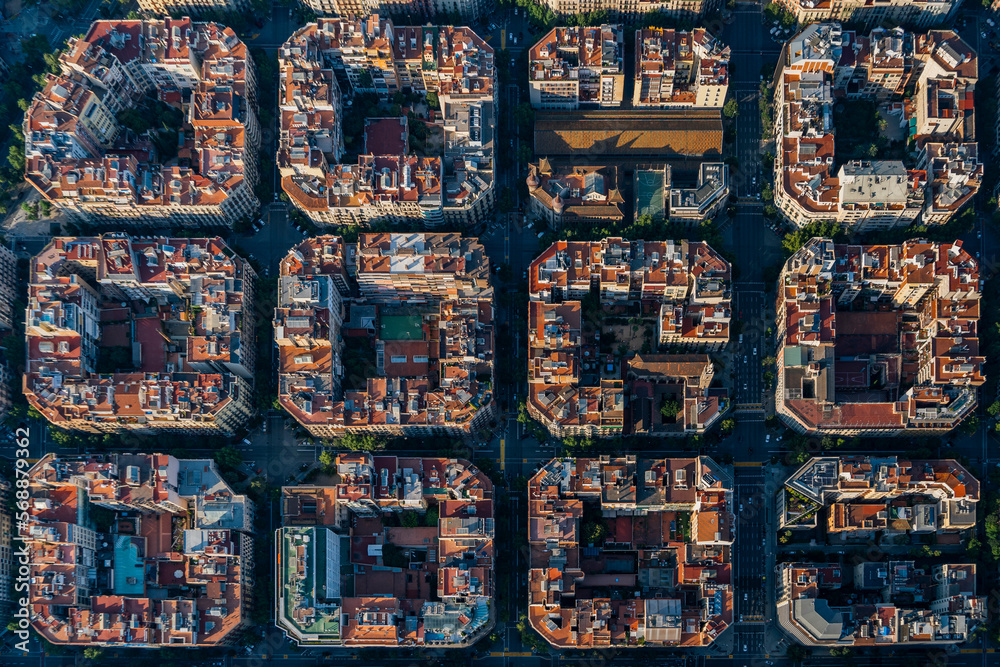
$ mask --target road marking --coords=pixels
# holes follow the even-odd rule
[[[733,462],[734,467],[762,467],[764,463],[760,462]]]

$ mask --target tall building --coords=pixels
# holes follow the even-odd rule
[[[788,259],[779,279],[776,310],[777,350],[776,414],[791,428],[801,433],[840,435],[901,435],[948,432],[976,410],[977,388],[984,383],[985,358],[980,354],[978,337],[980,289],[978,264],[959,242],[939,244],[916,240],[899,245],[846,245],[815,237]]]
[[[395,223],[418,223],[428,230],[446,227],[461,229],[484,222],[493,211],[495,168],[493,157],[496,95],[493,49],[469,28],[448,26],[428,27],[396,27],[391,20],[374,15],[364,19],[322,19],[297,31],[281,48],[279,63],[282,104],[281,137],[277,158],[284,191],[299,210],[318,224],[360,224],[383,220]],[[411,155],[407,120],[378,119],[383,123],[366,129],[366,136],[378,137],[379,141],[367,142],[356,163],[340,163],[343,150],[342,115],[356,93],[374,93],[383,98],[404,91],[436,95],[443,133],[441,146],[422,156]],[[386,137],[400,137],[393,141],[382,141]]]
[[[185,14],[193,16],[199,16],[203,14],[234,13],[249,15],[252,10],[252,3],[248,0],[139,0],[139,10],[150,14],[162,16],[181,14]]]
[[[17,571],[14,562],[14,506],[13,500],[14,486],[7,480],[0,476],[0,611],[6,613],[13,607],[18,596],[11,595],[14,591],[13,578]]]
[[[17,269],[17,257],[6,245],[0,244],[0,331],[13,329],[15,320],[15,303],[19,296],[19,291]]]
[[[634,108],[648,107],[657,108],[680,107],[720,108],[724,106],[728,90],[730,49],[703,28],[686,31],[658,28],[646,28],[635,31],[635,61],[633,103]]]
[[[527,621],[544,640],[558,649],[570,649],[651,646],[695,648],[708,646],[734,623],[735,590],[729,557],[736,535],[732,475],[709,457],[642,459],[629,455],[621,457],[557,458],[543,465],[528,483],[529,600]]]
[[[493,485],[488,477],[465,459],[404,457],[361,454],[341,454],[336,461],[338,484],[331,486],[290,486],[282,488],[282,524],[275,537],[276,623],[292,641],[304,646],[464,648],[477,642],[493,628],[496,618],[494,599],[494,520]],[[418,518],[414,527],[405,520],[406,516]]]
[[[636,1],[624,0],[540,0],[538,3],[549,8],[559,17],[584,14],[600,11],[607,12],[612,19],[632,24],[648,13],[656,13],[672,19],[688,21],[719,11],[722,5],[721,0],[640,0]]]
[[[807,26],[785,45],[775,99],[776,134],[781,140],[775,163],[775,205],[789,222],[800,227],[814,221],[833,220],[859,231],[884,229],[916,223],[943,224],[970,202],[979,188],[984,171],[975,141],[973,94],[978,75],[976,54],[956,33],[947,30],[916,34],[878,28],[865,37],[844,29],[837,23],[818,23]],[[900,141],[910,141],[918,153],[917,163],[908,165],[900,160],[850,159],[835,163],[834,105],[839,96],[878,103],[887,125],[894,124]],[[913,96],[903,97],[908,85],[914,88]]]
[[[356,16],[366,16],[375,14],[396,16],[419,23],[425,23],[447,13],[457,13],[463,21],[473,24],[488,20],[495,8],[494,0],[433,0],[427,1],[407,0],[300,0],[307,6],[319,15]]]
[[[805,24],[830,20],[865,23],[869,28],[889,24],[903,25],[914,28],[927,28],[942,24],[949,20],[962,4],[962,0],[881,0],[877,3],[866,0],[829,0],[822,2],[811,0],[776,0],[777,3],[794,15],[800,24]]]
[[[252,387],[255,364],[254,271],[220,239],[161,238],[134,240],[123,234],[109,234],[99,237],[56,237],[31,262],[26,320],[27,356],[22,388],[29,403],[57,427],[90,432],[155,431],[169,430],[191,433],[233,433],[253,414]]]
[[[529,49],[529,90],[531,106],[538,109],[615,108],[621,106],[624,91],[623,28],[616,23],[590,27],[555,27]]]
[[[254,504],[245,496],[234,494],[211,459],[179,459],[165,454],[113,454],[68,460],[48,453],[27,472],[29,498],[28,521],[18,529],[31,555],[28,593],[31,626],[44,640],[57,645],[151,648],[168,646],[215,647],[231,644],[240,630],[249,626],[248,610],[253,596],[253,542]]]
[[[603,328],[602,313],[627,306],[640,307],[651,336],[655,326],[657,344],[691,348],[720,349],[729,341],[731,265],[706,243],[682,241],[628,241],[616,237],[593,242],[557,241],[532,262],[528,270],[529,302],[528,341],[528,383],[527,410],[556,437],[575,435],[610,437],[630,432],[634,425],[626,423],[626,403],[632,392],[631,378],[612,357],[601,360],[600,341],[616,334]],[[720,411],[719,400],[724,394],[716,397],[716,412]],[[596,292],[596,304],[588,297]]]
[[[470,435],[490,421],[495,413],[492,387],[494,363],[493,293],[489,281],[489,264],[483,248],[476,240],[453,234],[381,234],[363,234],[357,246],[346,246],[339,237],[325,236],[302,241],[280,264],[279,299],[274,322],[279,361],[279,400],[283,408],[315,437],[335,437],[351,431],[395,435]]]
[[[167,225],[229,226],[254,214],[259,204],[253,190],[257,181],[256,152],[260,141],[254,66],[246,47],[230,28],[185,18],[144,21],[94,21],[84,38],[72,38],[60,56],[61,74],[48,76],[43,90],[35,94],[24,119],[26,178],[45,198],[81,220],[151,228]],[[160,155],[157,141],[137,136],[118,122],[120,112],[133,109],[148,95],[183,112],[175,158]]]

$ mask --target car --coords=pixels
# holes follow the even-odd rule
[[[743,646],[743,650],[744,652],[748,652],[748,648],[747,644],[744,644]]]
[[[514,68],[516,64],[515,59],[514,57],[511,57],[511,68]]]
[[[278,201],[279,200],[279,196],[277,192],[275,192],[274,195],[274,201]]]
[[[743,388],[745,392],[748,388],[748,387],[747,383],[744,383]]]
[[[515,36],[513,38],[513,43],[516,45],[518,42],[518,38],[519,37]]]
[[[752,184],[755,185],[756,185],[756,179],[757,181],[756,175],[752,177]]]
[[[742,512],[744,508],[742,503],[740,503],[739,507],[739,511]]]
[[[263,471],[264,470],[260,467],[259,467],[254,470],[256,475],[260,475]],[[263,633],[262,636],[263,638]]]
[[[514,9],[514,15],[517,16],[518,14],[518,9],[516,6]]]
[[[512,41],[513,39],[513,34],[512,32],[508,32],[508,40]]]
[[[756,356],[758,354],[757,349],[755,346],[753,349],[753,354]]]
[[[748,363],[748,356],[746,355],[744,355],[744,362],[745,364]]]
[[[241,444],[245,446],[249,446],[252,444],[250,439],[248,438],[246,438],[242,440]]]
[[[982,237],[982,231],[980,230],[978,231],[977,232],[977,239],[981,239]]]
[[[539,232],[537,235],[538,238],[541,239],[543,237],[544,233],[545,232]]]
[[[987,39],[987,35],[986,32],[982,32],[981,35],[981,36],[983,39]]]
[[[745,592],[744,595],[744,601],[747,601],[748,599],[748,593]],[[742,511],[742,507],[741,505],[741,509]]]
[[[768,443],[770,442],[770,434],[767,434],[766,437],[765,442]]]
[[[524,270],[523,275],[523,279],[525,279],[525,281],[528,277],[528,271],[526,270]]]

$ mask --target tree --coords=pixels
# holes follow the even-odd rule
[[[339,447],[353,451],[364,451],[369,452],[380,451],[386,448],[387,444],[385,439],[374,434],[349,432],[339,439]]]
[[[414,528],[418,526],[420,522],[419,518],[416,512],[411,511],[407,511],[402,514],[401,521],[402,526],[409,528]]]
[[[987,413],[992,417],[997,417],[1000,413],[1000,400],[996,400],[992,403],[991,403],[987,409]]]
[[[424,526],[429,527],[437,527],[439,520],[439,514],[438,510],[434,509],[429,509],[425,514],[423,518],[423,522]]]
[[[94,647],[89,647],[83,650],[83,655],[85,659],[92,660],[99,660],[103,656],[103,652],[100,648]]]
[[[60,429],[50,429],[50,435],[53,441],[60,447],[69,447],[73,445],[73,438],[70,432]]]
[[[228,445],[216,451],[213,457],[215,461],[222,470],[233,470],[237,468],[242,464],[243,460],[241,452],[232,445]]]
[[[323,468],[328,470],[332,468],[334,464],[335,460],[334,454],[328,449],[324,449],[319,456],[319,462],[323,467]]]
[[[682,408],[678,401],[671,399],[665,399],[662,403],[660,409],[661,416],[665,419],[674,420]]]
[[[733,433],[735,429],[736,425],[735,419],[731,418],[727,418],[722,421],[721,426],[722,433],[727,436]]]
[[[584,543],[591,545],[602,545],[607,534],[607,528],[603,522],[597,521],[588,521],[582,525],[582,534]]]
[[[439,109],[439,102],[437,93],[428,91],[425,96],[425,99],[429,107],[433,109]]]
[[[726,117],[731,119],[736,117],[739,111],[738,106],[738,101],[734,98],[730,98],[726,103],[723,108],[723,112]]]

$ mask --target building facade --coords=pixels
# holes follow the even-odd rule
[[[488,634],[495,624],[493,482],[465,459],[401,457],[362,453],[338,455],[336,465],[339,483],[334,486],[289,486],[282,488],[282,527],[275,532],[275,616],[278,627],[293,641],[303,646],[465,648]],[[404,517],[417,517],[417,522],[401,521]]]
[[[927,28],[943,24],[950,19],[962,4],[962,0],[882,0],[876,3],[863,0],[826,0],[820,3],[813,0],[776,0],[779,5],[791,12],[801,25],[831,20],[847,22],[862,22],[870,28],[888,24],[902,25],[913,28]]]
[[[702,27],[687,31],[658,28],[646,28],[635,31],[635,61],[633,99],[633,108],[681,108],[685,107],[720,108],[725,104],[728,90],[730,49]]]
[[[248,613],[253,599],[253,542],[254,504],[246,496],[234,494],[211,459],[179,459],[163,454],[115,454],[67,460],[48,453],[28,471],[30,501],[27,520],[18,533],[31,553],[29,599],[32,628],[48,642],[58,645],[142,648],[226,646],[233,643],[240,630],[251,626]]]
[[[645,646],[694,648],[708,646],[734,622],[735,593],[728,554],[736,538],[732,474],[709,457],[642,459],[629,455],[621,457],[557,458],[543,465],[528,482],[529,603],[527,620],[546,642],[559,649],[622,648]]]
[[[363,234],[357,245],[346,246],[339,237],[318,237],[301,242],[280,264],[279,299],[274,321],[279,360],[279,402],[314,437],[338,437],[350,432],[403,436],[436,435],[470,436],[496,416],[493,393],[494,351],[493,299],[488,259],[478,241],[455,234],[381,234]]]
[[[528,80],[531,106],[538,109],[615,108],[621,106],[624,91],[623,28],[617,23],[591,27],[555,27],[530,48]]]
[[[298,30],[281,48],[279,59],[282,110],[280,143],[277,158],[283,191],[297,209],[319,225],[363,225],[376,221],[418,225],[427,230],[446,228],[463,229],[483,224],[493,212],[495,168],[493,157],[496,97],[493,49],[469,28],[448,26],[429,27],[395,26],[390,19],[374,15],[364,19],[345,18],[321,19]],[[410,154],[406,119],[400,140],[367,142],[356,163],[340,163],[343,151],[342,117],[356,93],[374,93],[385,99],[399,91],[434,95],[438,101],[434,126],[442,135],[440,153],[421,157]],[[383,123],[366,131],[374,137],[400,136],[400,131]]]
[[[943,29],[915,35],[899,29],[876,28],[867,37],[843,29],[839,23],[817,23],[806,26],[785,45],[775,96],[776,135],[780,144],[775,163],[775,205],[785,219],[798,228],[816,221],[832,220],[858,231],[878,230],[914,224],[943,224],[968,204],[979,189],[983,171],[975,141],[973,94],[978,75],[976,54],[956,33]],[[849,159],[835,155],[834,106],[839,97],[876,102],[885,123],[898,125],[895,131],[919,153],[914,165],[899,160]],[[902,94],[912,86],[912,97]]]
[[[26,317],[27,358],[22,388],[29,403],[56,427],[94,433],[137,432],[234,433],[255,411],[252,394],[256,355],[253,269],[220,239],[166,238],[135,240],[121,233],[96,237],[56,237],[32,261]]]
[[[257,151],[261,132],[256,115],[256,79],[254,65],[246,47],[229,27],[183,19],[95,21],[83,38],[72,38],[60,56],[61,73],[48,76],[43,90],[35,94],[24,119],[26,178],[45,198],[81,221],[130,227],[197,226],[230,226],[253,215],[260,205],[253,191],[257,181]],[[176,157],[160,155],[163,142],[172,140],[171,133],[137,136],[119,123],[118,113],[136,109],[149,94],[155,94],[160,102],[183,112],[183,121],[177,131]]]
[[[776,413],[787,426],[801,433],[848,436],[863,435],[897,436],[948,432],[976,410],[977,388],[984,383],[985,358],[980,354],[978,337],[980,288],[978,264],[959,242],[938,244],[914,239],[901,245],[844,245],[815,237],[788,259],[779,279],[776,310],[777,352]]]
[[[613,437],[630,431],[634,425],[626,423],[626,403],[632,391],[632,381],[610,354],[606,362],[599,359],[600,337],[609,335],[600,322],[604,313],[622,312],[629,307],[639,308],[651,336],[655,330],[658,344],[689,348],[720,349],[730,340],[730,264],[705,243],[681,241],[646,242],[610,238],[593,242],[557,241],[532,262],[528,270],[529,299],[527,411],[555,436]],[[598,296],[596,305],[589,300],[593,286]]]

